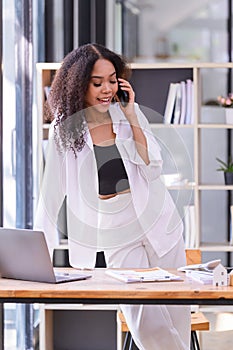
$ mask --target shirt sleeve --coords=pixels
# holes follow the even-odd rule
[[[46,156],[45,163],[41,185],[39,198],[37,206],[35,218],[34,223],[34,228],[41,230],[45,233],[46,240],[48,245],[50,256],[52,260],[52,257],[54,248],[59,244],[59,237],[57,228],[57,224],[58,214],[64,200],[65,196],[65,158],[64,154],[60,154],[57,149],[54,139],[53,133],[50,133],[50,137],[46,149]]]
[[[138,105],[139,104],[135,104],[135,108],[138,119],[140,126],[143,131],[146,138],[149,160],[149,164],[147,165],[138,153],[135,142],[133,137],[126,140],[125,143],[126,153],[128,153],[128,160],[137,165],[142,174],[147,180],[152,181],[156,179],[160,176],[162,170],[162,166],[163,162],[161,156],[161,150],[159,145],[152,131],[148,121],[144,114],[142,112]]]

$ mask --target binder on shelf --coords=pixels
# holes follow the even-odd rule
[[[185,81],[181,81],[180,83],[181,91],[181,109],[180,120],[180,124],[184,124],[185,123],[186,109],[187,102],[186,93],[186,85]]]
[[[181,109],[181,83],[177,83],[176,94],[175,102],[174,113],[174,117],[173,122],[174,124],[178,124],[180,123]]]
[[[176,98],[176,94],[178,83],[170,83],[169,88],[166,105],[164,115],[164,123],[167,124],[171,124],[172,122],[174,111]]]
[[[196,231],[195,212],[195,206],[193,205],[186,205],[188,206],[184,206],[184,233],[185,247],[188,248],[195,248],[196,246]]]
[[[195,209],[194,205],[190,205],[189,207],[190,223],[190,246],[191,248],[195,248],[196,246],[196,230],[195,213]]]
[[[165,174],[161,175],[161,178],[166,187],[175,186],[186,186],[184,185],[188,184],[188,179],[183,178],[182,174],[178,172],[177,173],[173,173]]]
[[[186,82],[186,99],[187,103],[186,110],[185,120],[185,124],[192,124],[193,122],[194,117],[193,112],[193,83],[191,79],[187,79]]]
[[[233,245],[233,236],[232,232],[233,226],[232,228],[233,218],[233,205],[231,205],[230,208],[230,235],[229,244],[232,245]]]
[[[189,248],[190,246],[190,226],[189,211],[188,206],[184,206],[184,234],[185,248]]]

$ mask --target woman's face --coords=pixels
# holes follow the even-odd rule
[[[117,81],[115,68],[111,62],[105,59],[98,59],[94,65],[85,99],[86,107],[94,107],[98,112],[105,113],[109,108],[110,104],[118,89],[118,81]]]

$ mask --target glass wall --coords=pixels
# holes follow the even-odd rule
[[[33,0],[2,0],[3,37],[3,128],[3,226],[8,227],[31,228],[33,219],[33,180],[34,176],[33,171],[32,158],[33,120],[32,116],[34,107],[33,100],[35,75],[34,63],[37,58],[37,50],[38,36],[34,35],[33,28],[36,29],[39,16],[33,17],[37,12],[39,6],[36,0],[34,0],[34,13],[32,9]],[[31,349],[34,342],[34,336],[33,331],[37,313],[38,311],[36,306],[17,304],[5,304],[4,311],[4,349]]]
[[[228,61],[227,42],[228,38],[227,27],[228,12],[229,0],[204,0],[188,1],[176,0],[172,1],[166,0],[126,0],[121,2],[123,18],[122,49],[123,53],[133,61],[147,61],[151,62],[172,61],[187,61],[194,60],[210,62],[215,61]]]

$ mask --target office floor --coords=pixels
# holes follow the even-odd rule
[[[210,322],[210,331],[204,331],[199,333],[201,350],[211,350],[215,349],[222,350],[228,350],[232,349],[233,339],[233,312],[218,312],[214,313],[210,312],[204,312],[206,316]],[[5,350],[23,350],[21,349],[17,349],[16,344],[15,346],[16,340],[16,333],[14,329],[5,329]]]

